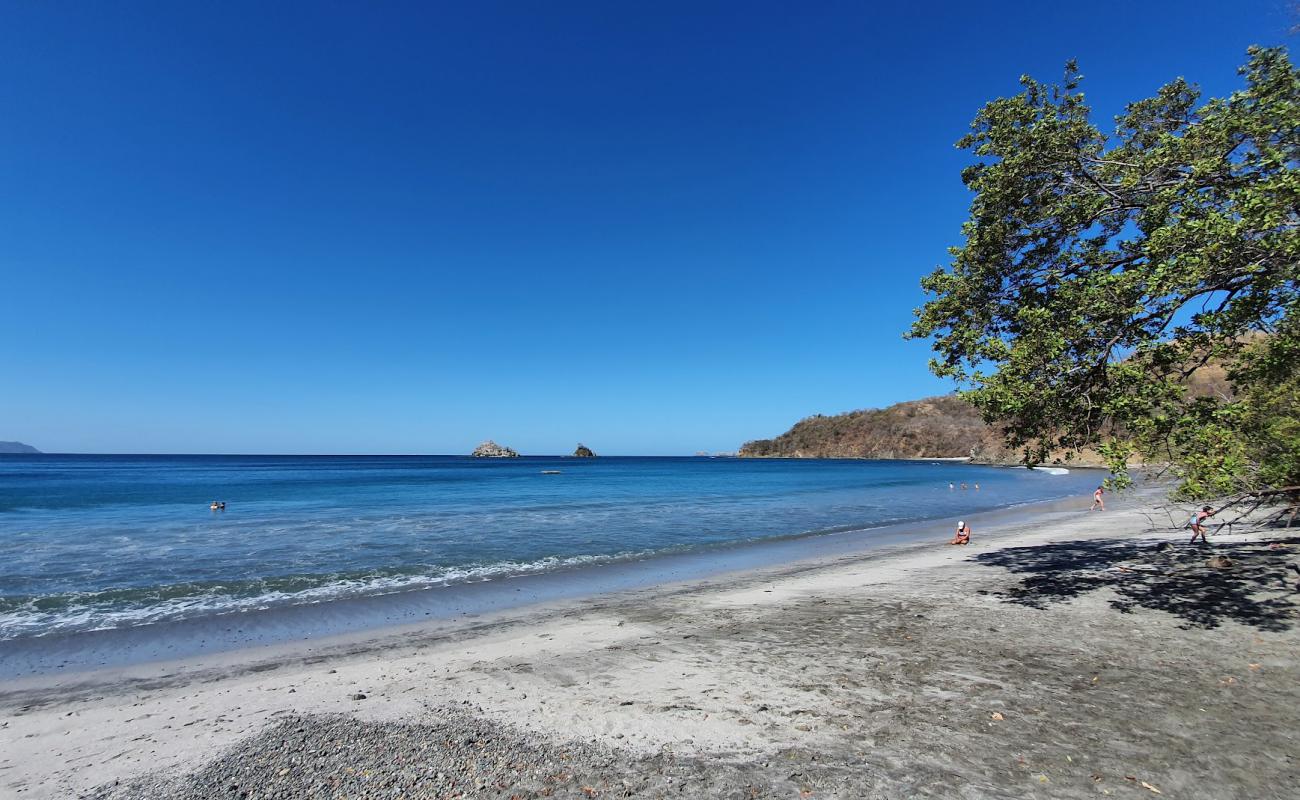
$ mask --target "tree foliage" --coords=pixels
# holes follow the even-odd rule
[[[1060,85],[1023,77],[1021,93],[985,104],[958,145],[976,157],[962,177],[974,194],[962,246],[951,249],[952,263],[922,279],[930,298],[918,312],[909,336],[933,339],[933,372],[957,380],[988,421],[1006,425],[1009,444],[1022,449],[1028,462],[1042,461],[1050,451],[1101,444],[1122,485],[1131,456],[1172,465],[1188,497],[1300,482],[1300,301],[1300,76],[1283,49],[1252,48],[1241,73],[1245,86],[1228,97],[1202,100],[1198,88],[1180,78],[1127,107],[1108,136],[1092,123],[1076,65],[1070,62]],[[1208,364],[1226,370],[1230,391],[1208,396],[1187,392],[1188,377]]]

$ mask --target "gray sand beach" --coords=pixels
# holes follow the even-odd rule
[[[13,683],[0,692],[0,792],[6,796],[127,798],[620,797],[1291,798],[1300,790],[1300,573],[1300,533],[1241,526],[1212,537],[1212,547],[1192,547],[1149,498],[1117,497],[1105,513],[1086,514],[1087,501],[994,531],[977,529],[971,547],[948,547],[943,527],[908,545],[520,610],[447,629],[410,626],[337,642],[329,650],[253,649],[200,662],[151,664]]]

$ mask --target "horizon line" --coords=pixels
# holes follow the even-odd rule
[[[737,457],[737,451],[701,452],[682,454],[612,454],[584,457],[571,454],[549,454],[521,453],[514,457],[475,456],[469,453],[290,453],[284,452],[270,453],[209,452],[103,452],[40,451],[32,453],[0,453],[0,457],[7,456],[197,456],[266,457],[428,457],[473,458],[477,460],[495,460],[508,461],[514,458],[566,458],[588,460],[592,458],[685,458],[708,457]]]

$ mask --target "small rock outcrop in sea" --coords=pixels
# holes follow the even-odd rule
[[[593,458],[597,456],[592,450],[580,442],[573,453],[573,457],[588,458]]]
[[[33,447],[17,441],[0,441],[0,453],[9,454],[38,454],[41,452]]]
[[[471,454],[473,457],[488,458],[515,458],[519,457],[519,453],[511,448],[500,445],[491,440],[489,440],[479,445]]]

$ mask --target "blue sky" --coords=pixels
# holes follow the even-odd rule
[[[1079,58],[1089,99],[1102,120],[1179,74],[1217,95],[1233,90],[1247,45],[1294,43],[1287,1],[1127,3],[784,4],[746,3],[3,3],[0,12],[0,433],[52,452],[458,453],[489,437],[529,453],[567,453],[580,440],[607,454],[675,454],[735,448],[746,439],[778,434],[799,418],[947,392],[951,387],[927,374],[928,347],[900,339],[922,297],[917,283],[956,243],[969,198],[958,177],[966,157],[952,147],[984,100],[1015,92],[1022,72],[1055,79],[1067,58]]]

